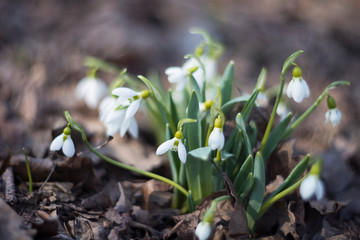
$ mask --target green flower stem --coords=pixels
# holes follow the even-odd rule
[[[295,129],[301,123],[316,109],[321,102],[327,95],[330,89],[334,88],[334,87],[343,85],[344,86],[349,86],[350,84],[349,82],[345,81],[336,81],[327,86],[323,92],[311,106],[295,121],[294,121],[288,129],[284,134],[282,138],[283,139],[288,138]]]
[[[277,201],[289,194],[295,190],[298,189],[302,182],[309,174],[309,173],[304,176],[304,177],[294,184],[288,188],[274,196],[274,197],[266,201],[261,207],[259,212],[258,217],[262,216],[268,209],[269,207]]]
[[[281,99],[285,81],[285,77],[286,71],[282,71],[281,74],[281,80],[275,103],[273,109],[267,126],[265,131],[263,139],[260,146],[260,153],[262,153],[266,144],[267,141],[270,134],[271,129],[276,116],[276,111]]]
[[[22,148],[23,151],[25,156],[26,164],[27,172],[29,180],[29,193],[31,194],[33,190],[33,186],[32,177],[30,166],[27,154],[25,150],[25,148]]]
[[[151,178],[165,182],[182,192],[186,197],[188,194],[187,190],[185,190],[182,186],[171,180],[162,176],[147,171],[141,170],[136,168],[117,161],[110,158],[98,152],[90,145],[88,141],[84,130],[76,121],[72,119],[68,112],[69,111],[65,111],[65,115],[67,120],[74,129],[80,132],[83,140],[88,149],[100,158],[116,166],[120,167],[124,169],[138,173]]]
[[[213,216],[214,212],[216,209],[217,205],[219,202],[230,198],[230,196],[229,195],[226,195],[219,197],[213,200],[210,207],[205,213],[203,217],[202,221],[208,222],[212,222],[213,220]]]

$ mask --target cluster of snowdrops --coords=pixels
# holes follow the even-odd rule
[[[334,99],[329,94],[329,90],[337,86],[350,84],[348,82],[338,81],[330,84],[309,108],[302,114],[295,118],[286,105],[288,98],[300,103],[311,94],[307,83],[302,77],[302,70],[294,61],[303,51],[297,51],[287,58],[281,70],[280,83],[275,96],[270,96],[265,86],[266,78],[266,69],[262,70],[252,93],[247,95],[233,97],[234,64],[231,60],[222,75],[218,75],[217,62],[224,50],[223,46],[201,29],[191,29],[192,33],[202,35],[204,40],[195,48],[194,53],[185,56],[185,63],[179,67],[170,67],[165,70],[171,89],[165,89],[158,77],[132,76],[122,69],[95,58],[86,58],[85,64],[89,69],[87,76],[80,81],[75,91],[77,97],[84,100],[90,109],[99,108],[99,118],[106,128],[106,134],[110,136],[119,133],[122,138],[127,132],[136,139],[140,133],[135,115],[139,111],[144,111],[159,144],[155,154],[160,155],[168,153],[172,176],[172,180],[162,176],[135,168],[104,156],[91,146],[87,140],[85,131],[80,124],[73,119],[66,110],[65,114],[68,124],[61,135],[57,136],[50,145],[50,150],[55,151],[61,150],[65,156],[72,157],[76,151],[71,136],[71,128],[80,132],[86,146],[100,158],[115,165],[167,183],[173,186],[172,206],[190,212],[206,197],[223,189],[230,184],[234,192],[213,200],[213,204],[204,215],[195,232],[199,239],[206,239],[211,235],[213,218],[217,203],[229,199],[240,201],[246,212],[247,223],[250,233],[255,230],[256,222],[269,208],[274,202],[300,188],[300,195],[304,200],[321,199],[325,193],[324,186],[320,178],[321,168],[321,159],[305,156],[276,190],[265,198],[265,163],[278,144],[288,139],[299,124],[316,109],[323,99],[327,99],[328,110],[325,114],[325,121],[331,123],[335,126],[340,123],[341,116]],[[275,97],[275,103],[265,131],[260,142],[256,122],[249,117],[252,109],[269,103],[270,97]],[[97,71],[104,71],[116,74],[113,83],[108,87],[103,81],[96,77]],[[235,120],[236,125],[228,136],[224,136],[224,123]],[[228,119],[236,104],[242,104],[242,109],[237,114],[235,119]],[[287,85],[286,94],[284,94],[286,74],[292,68],[292,78]]]

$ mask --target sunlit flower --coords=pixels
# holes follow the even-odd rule
[[[218,149],[217,150],[221,151],[224,145],[225,139],[225,137],[223,131],[223,126],[222,121],[220,117],[219,117],[215,119],[214,128],[209,137],[208,143],[212,150]]]
[[[156,155],[161,155],[165,153],[170,150],[173,151],[177,151],[178,153],[179,159],[184,163],[185,163],[187,158],[187,154],[186,149],[181,140],[183,135],[181,131],[177,131],[175,134],[175,137],[171,139],[166,141],[159,146],[156,151]]]
[[[329,109],[326,113],[325,115],[325,119],[326,123],[330,122],[335,126],[339,124],[341,120],[341,113],[336,107],[336,103],[334,99],[329,95],[328,94],[327,103]]]
[[[210,235],[212,230],[211,227],[211,223],[204,221],[206,222],[202,221],[197,225],[195,232],[196,237],[197,236],[199,240],[207,240]]]
[[[80,99],[83,99],[89,108],[95,109],[97,106],[100,100],[108,94],[108,89],[106,84],[101,80],[97,78],[93,77],[85,77],[79,82],[75,90],[76,97]]]
[[[300,103],[302,102],[304,98],[309,97],[310,91],[308,86],[306,82],[302,77],[302,73],[300,68],[299,67],[295,67],[293,70],[293,77],[289,84],[288,83],[287,91],[287,95],[289,98],[293,98],[295,102]]]
[[[323,183],[319,177],[320,176],[318,176],[311,174],[309,176],[305,178],[301,184],[300,189],[300,194],[303,200],[306,201],[310,200],[315,196],[317,200],[321,200],[324,196],[325,192],[325,188]]]
[[[103,99],[99,106],[99,118],[101,122],[105,125],[107,135],[111,135],[112,136],[118,132],[122,138],[128,130],[132,137],[137,138],[139,133],[138,126],[136,121],[134,117],[128,118],[130,119],[125,119],[126,109],[117,109],[118,104],[117,100],[113,97],[110,96]]]
[[[61,149],[65,156],[70,157],[74,156],[75,150],[74,144],[71,138],[71,130],[69,126],[67,126],[63,131],[63,133],[57,136],[51,143],[50,147],[50,151],[57,151]]]
[[[126,119],[133,117],[138,110],[140,106],[142,99],[149,97],[150,93],[148,90],[140,91],[142,92],[137,92],[129,88],[123,87],[119,87],[121,88],[117,88],[112,91],[112,94],[118,96],[118,103],[123,106],[127,106],[125,118]]]
[[[168,75],[168,79],[171,84],[177,84],[175,90],[180,91],[184,89],[189,79],[189,73],[191,72],[193,76],[199,85],[200,89],[202,89],[204,80],[204,71],[200,65],[199,61],[193,58],[191,58],[186,61],[182,67],[170,67],[165,70],[165,74]],[[205,70],[205,77],[207,81],[211,80],[216,76],[217,66],[215,59],[211,58],[207,56],[201,56],[199,60],[203,63]],[[191,69],[198,69],[195,71],[191,71]]]

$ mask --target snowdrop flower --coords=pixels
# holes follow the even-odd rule
[[[110,96],[103,99],[99,106],[99,118],[101,122],[105,125],[107,135],[113,135],[119,132],[122,138],[128,130],[132,137],[137,138],[139,133],[138,125],[134,117],[129,118],[125,120],[126,109],[117,109],[118,101],[113,97]]]
[[[341,113],[336,107],[336,103],[334,99],[329,95],[327,101],[329,110],[327,111],[325,115],[325,119],[326,123],[327,123],[331,122],[334,127],[340,123],[341,119]]]
[[[150,92],[148,90],[140,91],[142,92],[137,92],[129,88],[123,87],[119,87],[121,88],[117,88],[112,91],[112,94],[118,96],[118,103],[121,105],[127,106],[125,118],[126,120],[133,117],[138,110],[140,106],[142,98],[143,99],[145,99],[150,96]]]
[[[305,178],[301,184],[300,189],[300,194],[302,198],[304,201],[308,201],[309,200],[315,196],[317,200],[321,200],[324,196],[325,192],[325,188],[323,183],[318,176],[311,174],[309,176]]]
[[[181,140],[183,135],[181,131],[180,130],[175,133],[175,137],[171,139],[166,141],[159,146],[156,151],[156,155],[161,155],[170,150],[173,151],[177,151],[178,153],[179,159],[184,163],[186,163],[187,155],[186,149]]]
[[[322,163],[321,159],[320,161],[315,162],[311,168],[310,173],[302,182],[300,188],[300,194],[302,198],[304,201],[308,201],[312,199],[315,196],[317,200],[321,200],[324,197],[325,193],[325,188],[323,183],[320,178],[320,174]]]
[[[260,91],[258,95],[256,100],[256,104],[260,105],[258,106],[266,107],[268,105],[268,101],[269,101],[266,94],[264,93],[266,92],[262,92]]]
[[[62,152],[63,152],[65,156],[70,157],[74,156],[75,150],[74,144],[71,138],[71,130],[69,126],[69,124],[63,131],[63,133],[56,137],[52,142],[50,146],[50,151],[57,151],[61,149],[62,147]]]
[[[75,93],[78,99],[84,99],[85,102],[89,108],[95,109],[97,106],[100,100],[108,94],[108,89],[106,84],[101,80],[97,78],[93,77],[85,77],[79,82],[75,90]]]
[[[276,110],[276,113],[279,115],[281,120],[282,120],[287,116],[290,111],[285,102],[281,101],[280,102]]]
[[[225,139],[225,137],[223,131],[223,125],[220,116],[219,117],[215,119],[214,128],[209,137],[208,143],[212,150],[218,149],[217,150],[221,151],[224,145]]]
[[[211,227],[211,223],[205,221],[201,221],[197,226],[195,231],[195,235],[197,236],[199,240],[207,240],[210,235],[212,230]]]
[[[289,84],[287,88],[287,95],[289,98],[293,98],[295,102],[300,103],[302,102],[304,98],[309,97],[310,91],[308,86],[306,82],[302,77],[302,72],[300,68],[296,66],[293,70],[293,77]]]
[[[176,89],[178,92],[184,89],[187,83],[189,78],[189,74],[192,74],[201,89],[202,89],[204,80],[204,73],[200,65],[199,61],[193,58],[191,58],[186,61],[182,67],[170,67],[165,70],[165,74],[168,75],[168,81],[173,84],[177,84]],[[216,76],[216,71],[217,65],[215,59],[211,58],[207,56],[200,56],[200,60],[203,64],[206,71],[206,77],[207,81],[208,81]]]

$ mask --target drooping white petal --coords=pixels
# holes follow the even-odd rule
[[[213,150],[217,149],[219,144],[218,143],[219,133],[218,128],[214,128],[209,137],[208,143],[212,150]]]
[[[170,67],[165,70],[166,75],[168,75],[168,81],[171,83],[178,83],[184,81],[186,81],[186,74],[182,68],[180,67]]]
[[[100,102],[99,107],[99,120],[102,122],[104,122],[106,118],[110,113],[111,112],[117,107],[117,102],[115,98],[111,96],[107,96]]]
[[[308,86],[305,80],[303,79],[301,79],[301,82],[304,95],[305,98],[309,97],[310,93],[309,87]]]
[[[207,240],[211,233],[211,224],[208,222],[200,222],[196,228],[195,233],[199,240]]]
[[[63,145],[63,138],[64,134],[63,133],[59,135],[51,142],[50,149],[50,151],[56,151],[60,150]]]
[[[67,137],[63,144],[62,150],[65,156],[70,157],[72,157],[74,155],[75,151],[75,147],[73,142],[70,136],[67,136]]]
[[[216,76],[217,72],[217,64],[215,60],[215,59],[208,57],[203,57],[201,59],[205,67],[206,73],[206,80],[207,82],[211,80]]]
[[[91,108],[95,109],[102,98],[108,94],[108,90],[107,86],[102,80],[98,79],[94,79],[93,81],[89,82],[88,86],[88,91],[86,95],[85,94],[84,99],[87,105]]]
[[[130,125],[128,130],[130,134],[133,138],[138,138],[139,134],[139,130],[137,122],[134,117],[130,119]]]
[[[176,139],[177,138],[173,138],[171,139],[166,141],[159,146],[156,151],[156,155],[161,155],[165,153],[170,150],[173,146]]]
[[[90,78],[86,77],[82,79],[81,79],[77,85],[75,89],[75,94],[78,99],[82,99],[86,94],[86,85],[89,79]]]
[[[329,123],[330,119],[330,116],[331,110],[328,110],[325,114],[325,122],[328,123]]]
[[[294,81],[294,79],[292,79],[289,83],[287,89],[287,94],[288,98],[292,98],[292,93]]]
[[[123,87],[119,87],[121,88],[117,88],[112,91],[112,94],[120,97],[131,98],[137,95],[139,95],[139,92],[137,92],[129,88]]]
[[[316,187],[316,190],[315,195],[317,200],[321,200],[324,197],[325,193],[325,188],[323,182],[319,179],[318,179]]]
[[[185,164],[187,159],[187,154],[186,149],[184,145],[180,139],[179,141],[178,150],[177,149],[178,153],[178,156],[181,161]]]
[[[303,200],[306,201],[310,200],[313,197],[316,192],[317,188],[318,177],[313,175],[309,175],[309,176],[305,178],[301,184],[300,189],[300,194]]]
[[[302,102],[305,96],[304,87],[303,89],[304,85],[303,86],[302,81],[299,79],[294,79],[292,94],[292,98],[293,98],[295,102],[300,103]]]
[[[138,99],[132,102],[129,106],[126,111],[125,119],[128,119],[134,116],[138,110],[140,106],[141,101],[141,97],[140,99]]]
[[[330,120],[333,125],[334,126],[338,125],[340,123],[341,119],[341,112],[337,109],[336,108],[332,110],[330,116]]]
[[[126,133],[130,126],[131,118],[127,119],[125,118],[121,124],[120,131],[120,136],[123,137]]]

